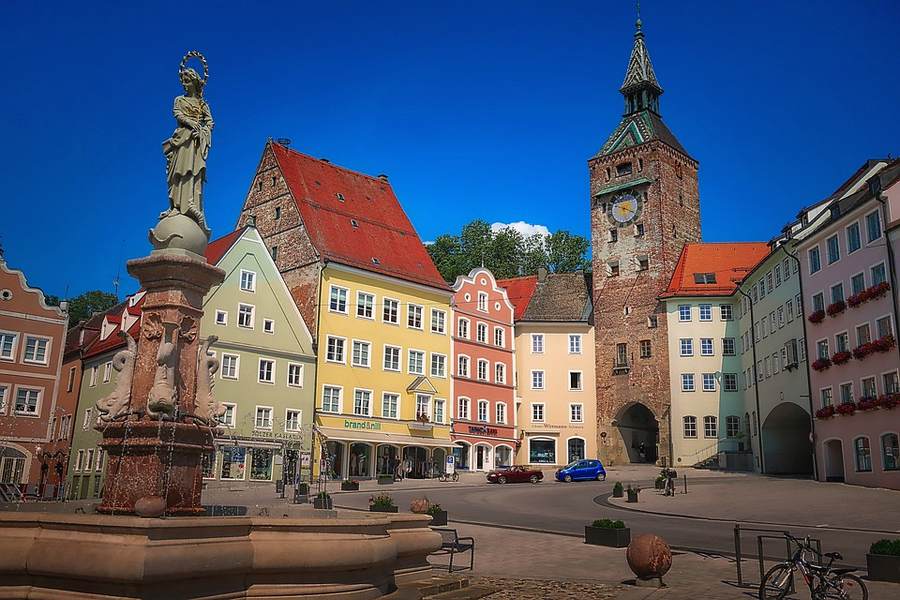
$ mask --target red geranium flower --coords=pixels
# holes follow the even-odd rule
[[[821,310],[817,310],[810,314],[808,318],[808,321],[814,324],[820,323],[824,320],[825,316],[825,311]]]
[[[847,351],[842,351],[834,354],[832,358],[833,363],[837,365],[843,364],[849,361],[852,356],[851,352]]]
[[[839,405],[836,409],[836,413],[843,415],[850,415],[854,414],[857,408],[856,404],[852,402],[847,402]]]

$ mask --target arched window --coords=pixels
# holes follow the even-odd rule
[[[898,444],[898,435],[893,433],[887,433],[881,437],[883,468],[885,470],[898,470],[900,459],[900,444]]]
[[[858,472],[872,472],[871,457],[871,452],[868,437],[859,437],[854,440],[854,444],[856,460],[856,467]]]

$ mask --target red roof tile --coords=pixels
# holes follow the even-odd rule
[[[240,228],[209,243],[206,250],[205,254],[208,264],[215,265],[221,260],[224,255],[241,235],[245,228]]]
[[[275,143],[271,143],[276,159],[295,200],[312,243],[323,259],[445,290],[451,289],[441,276],[387,181],[349,170],[298,152]]]
[[[528,306],[537,285],[537,276],[524,276],[520,277],[507,279],[497,281],[497,285],[506,289],[509,300],[515,306],[514,319],[517,321],[522,318]]]
[[[738,282],[763,259],[769,254],[770,248],[765,242],[736,242],[734,243],[690,243],[684,247],[667,289],[660,297],[689,296],[727,296],[733,293]],[[696,273],[714,273],[716,283],[695,283]]]
[[[86,358],[96,356],[120,347],[125,346],[125,340],[120,336],[121,324],[121,318],[118,318],[116,327],[105,339],[100,339],[99,336],[84,349],[83,357]],[[128,331],[131,336],[136,339],[139,335],[141,324],[141,319],[139,318],[133,322]],[[119,305],[110,310],[118,310],[116,315],[120,317],[121,311],[126,309],[121,305]],[[134,308],[140,310],[145,298],[143,297],[136,303]]]

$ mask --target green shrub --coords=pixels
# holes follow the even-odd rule
[[[592,527],[598,528],[613,529],[621,529],[625,528],[624,522],[620,520],[599,519],[592,522]]]
[[[326,491],[322,491],[317,494],[317,498],[322,499],[326,499],[330,497],[330,496]]]
[[[442,510],[441,505],[437,504],[431,504],[426,513],[427,514],[434,516],[441,512],[442,512]]]
[[[881,539],[870,546],[870,554],[900,556],[900,539]]]
[[[623,493],[624,489],[622,483],[620,482],[616,482],[613,487],[613,491],[617,493]]]
[[[394,502],[391,496],[384,494],[374,496],[370,497],[369,502],[370,506],[378,508],[391,508],[395,506]]]

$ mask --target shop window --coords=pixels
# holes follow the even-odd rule
[[[253,448],[250,450],[251,456],[251,464],[250,479],[260,481],[270,481],[272,478],[273,450],[269,448]]]
[[[246,457],[246,449],[241,447],[222,447],[222,464],[220,474],[220,478],[224,480],[244,480],[244,476]]]

